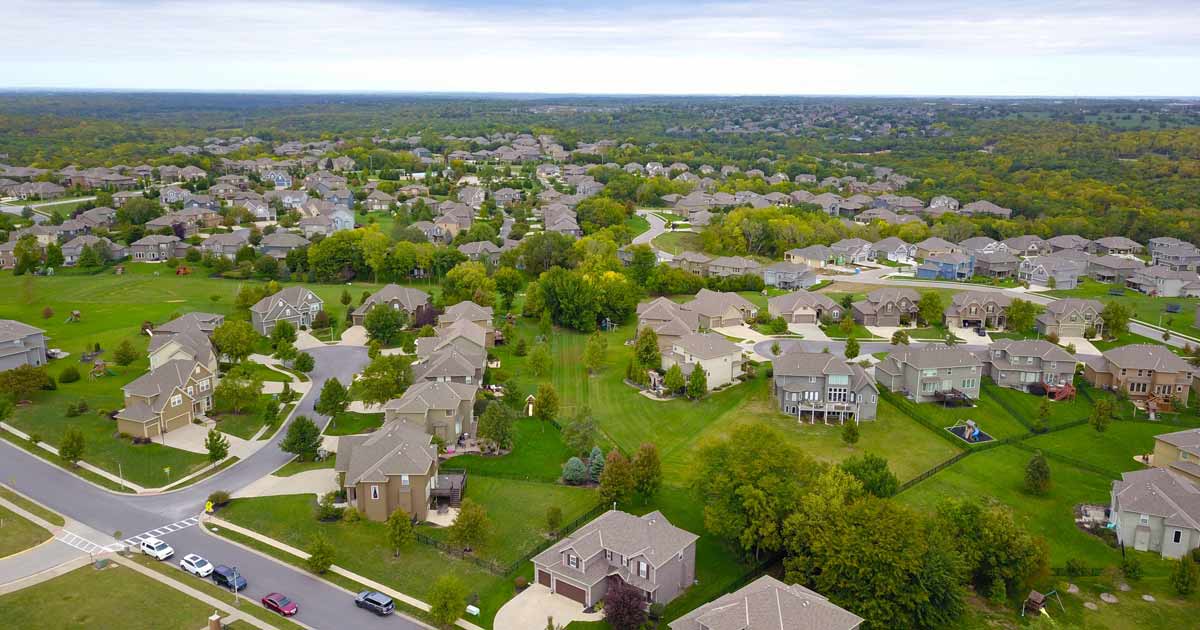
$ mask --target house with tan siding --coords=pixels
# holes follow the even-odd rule
[[[371,520],[383,522],[399,508],[418,521],[426,520],[439,478],[438,450],[431,436],[418,427],[399,422],[389,422],[372,434],[345,436],[338,440],[338,453],[335,469],[342,477],[347,501],[363,516]]]
[[[212,406],[212,398],[216,383],[216,375],[201,363],[184,359],[175,359],[164,364],[133,381],[123,388],[125,406],[116,415],[118,432],[136,437],[151,438],[188,426],[194,419],[204,415]]]

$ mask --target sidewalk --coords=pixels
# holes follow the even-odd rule
[[[4,498],[0,498],[0,505],[20,516],[47,530],[48,539],[33,547],[0,559],[0,594],[11,592],[51,579],[85,565],[89,562],[89,556],[78,549],[56,539],[65,529],[47,521],[39,516]]]
[[[81,468],[132,490],[140,494],[146,492],[147,489],[122,479],[116,475],[81,460],[77,465]],[[28,434],[4,422],[0,422],[0,427],[22,439],[29,440]],[[44,442],[39,442],[37,446],[42,449],[57,456],[59,451],[54,447]],[[88,483],[93,483],[85,479]]]
[[[255,540],[279,550],[302,559],[307,559],[310,555],[306,552],[251,530],[239,526],[214,516],[205,516],[201,526],[213,525],[224,528]],[[408,605],[423,611],[430,611],[430,605],[423,601],[395,590],[375,581],[347,570],[336,565],[332,565],[329,570],[334,573],[387,595]],[[458,619],[455,625],[466,630],[484,630],[479,626],[463,619]],[[207,526],[203,530],[208,532]]]

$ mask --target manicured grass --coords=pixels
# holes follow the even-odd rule
[[[630,229],[632,235],[635,236],[642,234],[650,229],[650,225],[647,219],[641,216],[635,214],[629,216],[625,221],[625,226]]]
[[[1146,467],[1135,461],[1134,457],[1154,452],[1154,436],[1180,429],[1156,423],[1127,421],[1118,421],[1110,424],[1104,433],[1098,433],[1091,425],[1083,425],[1038,436],[1025,441],[1027,445],[1049,452],[1080,460],[1112,472],[1115,478],[1122,472],[1141,469]]]
[[[363,226],[370,225],[378,225],[381,231],[385,235],[390,235],[395,222],[395,217],[391,212],[383,211],[375,211],[377,212],[356,213],[355,223]]]
[[[545,535],[545,515],[548,507],[557,506],[562,510],[563,524],[569,524],[596,506],[599,500],[594,489],[536,482],[528,482],[468,475],[465,497],[477,502],[485,508],[493,527],[491,536],[486,544],[475,552],[481,556],[505,564],[512,563],[549,540]],[[419,530],[435,539],[448,540],[448,529],[425,525]]]
[[[982,389],[983,395],[994,400],[1007,411],[1031,424],[1035,422],[1039,415],[1042,403],[1046,398],[1004,387],[996,386],[990,379],[984,381]],[[1050,414],[1046,421],[1048,428],[1066,423],[1089,418],[1092,403],[1084,396],[1078,395],[1074,399],[1059,401],[1049,400]],[[1113,398],[1109,394],[1094,389],[1089,392],[1095,397]]]
[[[38,525],[9,510],[5,506],[0,506],[0,559],[33,547],[51,538],[50,532]]]
[[[1092,340],[1092,344],[1099,350],[1103,352],[1116,347],[1133,344],[1151,344],[1162,345],[1176,354],[1181,354],[1181,349],[1163,343],[1162,337],[1151,338],[1128,332],[1121,334],[1114,338],[1096,339]]]
[[[125,630],[194,630],[204,626],[212,611],[211,607],[168,586],[120,565],[112,565],[100,572],[87,566],[48,581],[0,597],[0,616],[10,628],[121,628]]]
[[[1114,302],[1123,304],[1131,308],[1134,314],[1134,318],[1152,325],[1160,325],[1165,328],[1193,337],[1200,337],[1200,330],[1194,326],[1194,318],[1197,308],[1200,304],[1200,298],[1178,298],[1152,297],[1127,288],[1122,296],[1109,296],[1108,291],[1115,286],[1086,279],[1073,289],[1049,291],[1045,295],[1057,297],[1069,297],[1095,299],[1103,303]],[[1181,312],[1172,314],[1164,312],[1168,304],[1178,304],[1181,308]]]
[[[0,430],[0,438],[1,438],[33,455],[42,459],[53,465],[62,465],[62,461],[53,454],[38,446],[33,445],[30,441],[22,439],[6,430]],[[67,468],[72,473],[86,480],[105,488],[119,492],[131,492],[130,488],[126,487],[81,467]]]
[[[247,360],[242,363],[243,368],[248,369],[253,374],[264,381],[279,382],[286,382],[290,383],[292,380],[289,376],[259,363]]]
[[[19,506],[29,512],[36,515],[50,523],[60,526],[65,525],[65,519],[60,515],[45,508],[6,488],[0,486],[0,497],[1,497]]]
[[[312,461],[304,462],[294,459],[272,473],[274,476],[285,477],[312,470],[331,469],[335,466],[336,460],[336,453],[332,453],[329,457],[321,461]]]
[[[855,339],[862,340],[877,340],[882,338],[875,335],[864,326],[855,322],[850,329],[849,335],[846,331],[840,324],[834,323],[832,324],[821,324],[820,327],[830,339],[845,339],[852,335]]]
[[[475,454],[459,455],[446,461],[443,466],[449,468],[461,468],[467,470],[469,475],[495,476],[553,483],[560,479],[562,466],[573,454],[562,442],[559,429],[553,425],[530,418],[519,418],[514,425],[514,450],[503,456],[487,456]]]
[[[324,433],[333,436],[351,435],[369,432],[383,425],[384,413],[373,413],[367,414],[347,411],[338,414],[332,418]]]
[[[674,255],[678,255],[684,251],[702,251],[702,240],[699,234],[693,232],[681,231],[675,231],[662,234],[653,240],[653,245],[657,248],[668,252]]]
[[[951,427],[959,421],[974,420],[979,426],[981,430],[995,438],[1015,437],[1029,433],[1028,429],[998,404],[994,398],[984,393],[972,407],[946,407],[938,403],[920,403],[912,406],[912,412],[921,415],[938,427]]]
[[[940,326],[930,327],[907,329],[910,339],[919,340],[928,340],[941,341],[945,340],[948,333],[948,330]],[[962,338],[955,335],[956,339],[962,340]]]
[[[260,395],[258,401],[253,405],[238,413],[226,412],[215,413],[209,414],[217,423],[217,429],[225,433],[247,440],[251,439],[264,425],[263,410],[271,395]]]

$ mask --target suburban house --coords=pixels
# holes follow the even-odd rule
[[[1080,276],[1084,276],[1087,266],[1085,262],[1073,260],[1057,255],[1051,255],[1028,258],[1021,261],[1018,267],[1018,279],[1030,284],[1060,289],[1071,289],[1078,285]]]
[[[432,443],[432,437],[419,428],[400,422],[390,422],[371,434],[344,436],[338,440],[335,472],[341,473],[347,501],[363,516],[374,521],[384,521],[399,508],[418,521],[427,519],[431,498],[438,483],[438,447]]]
[[[830,353],[788,352],[773,359],[773,391],[780,411],[813,423],[819,418],[826,423],[875,419],[876,415],[878,389],[863,367]]]
[[[785,262],[778,262],[763,268],[764,285],[784,289],[806,289],[816,284],[817,280],[815,272],[807,266],[802,264]]]
[[[939,237],[930,237],[915,244],[916,259],[925,259],[931,256],[942,254],[961,253],[963,252],[962,248],[957,245]]]
[[[1033,257],[1047,255],[1051,254],[1054,250],[1048,242],[1034,235],[1026,235],[1010,238],[1003,241],[1003,242],[1010,252],[1016,255],[1027,257]],[[1079,248],[1059,248],[1062,249],[1081,249]]]
[[[536,582],[553,592],[590,607],[603,600],[610,585],[622,583],[638,589],[648,605],[669,603],[691,586],[695,579],[695,555],[698,536],[672,525],[662,513],[655,511],[639,517],[616,510],[609,510],[533,558]]]
[[[861,238],[850,238],[848,239],[843,239],[832,244],[830,248],[833,252],[835,262],[840,265],[854,265],[861,264],[868,261],[871,257],[871,243]]]
[[[663,370],[669,369],[673,365],[678,365],[685,376],[689,376],[698,365],[705,371],[707,388],[711,390],[733,384],[743,373],[742,348],[717,333],[690,333],[672,341],[669,351],[663,352],[661,358]]]
[[[1142,245],[1133,240],[1123,236],[1109,236],[1092,241],[1089,247],[1089,252],[1098,255],[1120,255],[1127,256],[1139,253],[1144,249]]]
[[[698,331],[698,315],[686,305],[679,304],[665,297],[659,297],[649,301],[639,303],[637,307],[638,331],[648,328],[656,333],[660,349],[669,349],[675,340]]]
[[[1200,483],[1200,429],[1193,428],[1155,436],[1155,444],[1150,464],[1156,467],[1167,468],[1184,477],[1193,484]]]
[[[769,575],[764,575],[750,584],[701,606],[669,623],[670,630],[859,630],[864,619],[830,602],[827,598],[799,584],[789,585]]]
[[[1138,406],[1152,410],[1165,404],[1170,405],[1174,401],[1181,406],[1186,405],[1193,375],[1193,366],[1163,346],[1154,344],[1131,344],[1106,350],[1098,359],[1090,360],[1085,364],[1084,378],[1095,387],[1124,392]]]
[[[915,290],[904,288],[888,288],[875,289],[866,295],[866,299],[851,304],[851,312],[855,322],[867,326],[897,326],[917,319],[919,295]]]
[[[370,309],[377,305],[382,305],[397,310],[402,310],[407,314],[407,319],[410,323],[417,310],[430,304],[430,297],[426,292],[416,289],[401,286],[394,284],[388,284],[370,296],[357,308],[351,314],[353,325],[362,326]]]
[[[132,243],[129,248],[131,258],[136,261],[162,261],[179,256],[186,252],[186,245],[176,236],[152,234],[144,237]]]
[[[487,359],[486,341],[487,331],[473,322],[466,320],[458,320],[446,326],[434,337],[417,338],[416,343],[416,353],[420,362],[433,361],[440,355],[452,350],[460,355],[481,374],[486,365]],[[468,382],[464,379],[458,379],[462,382]]]
[[[970,255],[958,252],[940,253],[928,255],[916,270],[916,277],[926,279],[961,280],[970,279],[974,274],[974,258]]]
[[[707,276],[724,277],[746,275],[758,275],[762,268],[761,264],[753,260],[738,256],[723,256],[712,259],[707,266]]]
[[[62,245],[62,251],[64,258],[64,265],[73,266],[78,263],[85,247],[90,247],[98,254],[101,261],[123,260],[128,254],[127,248],[112,241],[105,237],[99,237],[88,233],[74,238]]]
[[[401,422],[415,427],[451,446],[455,445],[463,434],[475,435],[474,403],[478,386],[452,382],[439,382],[425,380],[413,383],[400,398],[390,400],[384,406],[385,422]]]
[[[454,346],[450,345],[439,350],[435,350],[419,358],[411,365],[414,382],[419,380],[473,384],[482,383],[486,360],[486,354],[477,352],[472,355],[467,355]]]
[[[911,263],[916,256],[916,250],[915,246],[908,243],[897,237],[892,236],[881,240],[872,245],[870,250],[872,258],[877,261],[884,260],[900,263]]]
[[[1117,540],[1124,545],[1140,551],[1158,552],[1163,558],[1183,558],[1200,545],[1200,489],[1188,478],[1169,468],[1159,467],[1122,473],[1122,479],[1113,482],[1109,517],[1117,534]]]
[[[1017,274],[1020,260],[1006,249],[999,249],[989,252],[980,252],[973,254],[975,275],[991,278],[1002,279],[1013,277]]]
[[[463,244],[458,246],[458,250],[466,256],[469,260],[483,262],[495,265],[499,260],[501,249],[491,241],[483,240]]]
[[[1195,271],[1200,265],[1200,249],[1190,243],[1181,243],[1176,245],[1151,249],[1151,265],[1162,265],[1174,270],[1182,270]]]
[[[929,346],[915,348],[903,348],[892,352],[875,367],[876,382],[891,391],[902,393],[916,402],[929,402],[964,397],[971,400],[979,399],[983,367],[980,358],[971,352],[954,346]]]
[[[215,374],[201,363],[185,359],[176,359],[163,364],[131,382],[123,388],[125,406],[116,414],[117,430],[121,433],[141,438],[152,438],[189,425],[194,419],[203,415],[212,405],[212,397],[215,386]]]
[[[284,289],[273,295],[264,298],[250,308],[252,324],[256,331],[268,337],[278,321],[289,321],[297,330],[311,326],[313,319],[323,308],[323,300],[306,288],[299,286],[292,286]]]
[[[1035,319],[1038,332],[1043,335],[1056,335],[1061,338],[1074,337],[1086,337],[1085,332],[1092,327],[1097,335],[1103,334],[1104,323],[1100,316],[1103,306],[1099,301],[1088,299],[1068,298],[1053,301],[1046,305],[1044,311]]]
[[[1008,247],[1003,243],[986,236],[978,236],[965,239],[958,243],[959,247],[966,253],[976,254],[983,253],[989,253],[1001,251],[1008,251]]]
[[[1126,282],[1127,286],[1140,292],[1153,297],[1193,297],[1200,296],[1200,276],[1195,271],[1171,269],[1160,265],[1141,268],[1135,271]]]
[[[218,373],[218,357],[209,337],[215,328],[224,322],[224,316],[210,313],[194,312],[179,317],[149,331],[151,337],[148,347],[148,355],[151,371],[172,361],[182,359],[198,362],[206,367],[213,375]]]
[[[1093,256],[1088,260],[1087,275],[1097,281],[1108,283],[1124,284],[1139,270],[1143,269],[1145,265],[1139,259],[1121,256],[1106,255],[1102,256]]]
[[[1059,346],[1044,340],[999,340],[992,343],[983,355],[984,374],[992,379],[997,385],[1023,391],[1035,383],[1052,386],[1070,384],[1073,380],[1076,362],[1075,358]]]
[[[37,367],[45,365],[47,361],[45,331],[18,321],[9,319],[0,319],[0,371],[5,371],[26,365]]]
[[[368,211],[388,211],[397,201],[395,197],[377,189],[369,194],[364,201],[364,205]]]
[[[494,311],[492,307],[483,307],[472,301],[467,300],[455,304],[447,308],[438,318],[436,327],[440,335],[444,333],[451,325],[462,320],[473,324],[485,332],[485,340],[486,346],[490,347],[494,345],[496,336],[493,325]]]
[[[259,245],[260,253],[281,260],[286,258],[288,253],[293,250],[305,247],[311,244],[307,239],[293,232],[278,230],[263,237]]]
[[[785,261],[798,264],[803,264],[815,268],[824,268],[834,257],[834,253],[831,248],[823,245],[812,245],[807,247],[792,249],[785,252],[784,257]]]
[[[221,256],[233,260],[241,248],[250,246],[251,231],[247,229],[241,229],[230,232],[214,234],[201,242],[200,248],[203,252],[217,256]]]
[[[947,328],[1004,328],[1007,321],[1007,310],[1013,299],[1004,294],[996,291],[967,291],[954,294],[949,305],[944,312],[944,321]]]
[[[757,307],[737,293],[731,292],[717,292],[702,288],[696,295],[694,299],[684,305],[696,314],[699,328],[704,329],[743,325],[747,319],[753,318],[757,312]]]
[[[773,297],[768,300],[768,314],[772,317],[781,317],[790,324],[816,324],[827,318],[834,321],[840,320],[843,314],[843,308],[825,295],[801,290]]]
[[[688,251],[684,251],[673,259],[672,265],[691,273],[703,276],[708,274],[708,264],[713,258],[698,252]]]
[[[1060,235],[1049,238],[1045,241],[1050,247],[1051,252],[1067,250],[1087,251],[1090,248],[1092,241],[1081,236],[1072,234]]]

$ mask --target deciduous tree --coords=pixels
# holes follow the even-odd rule
[[[314,407],[315,411],[323,415],[332,416],[345,411],[349,403],[349,395],[346,389],[336,377],[331,377],[323,384],[319,398]]]
[[[458,577],[450,573],[443,573],[434,583],[429,595],[430,608],[429,613],[435,623],[442,628],[452,626],[464,610],[466,599],[468,593],[467,588]]]
[[[1044,495],[1049,491],[1051,484],[1051,470],[1045,457],[1041,451],[1036,451],[1026,466],[1024,478],[1025,487],[1028,492],[1038,495]]]
[[[358,381],[358,391],[363,402],[369,404],[382,404],[403,394],[412,383],[411,359],[403,354],[388,355],[380,354],[364,369]],[[321,394],[324,395],[324,387]]]
[[[63,461],[72,466],[76,465],[78,461],[82,458],[85,451],[86,445],[84,436],[81,430],[75,426],[70,426],[65,431],[58,447],[59,456]]]
[[[840,464],[841,468],[856,478],[862,484],[864,491],[881,498],[887,498],[895,495],[899,487],[899,482],[895,474],[891,472],[886,459],[877,455],[869,454],[849,458]]]
[[[551,383],[541,383],[538,387],[533,408],[534,417],[544,422],[556,419],[559,412],[559,400],[557,392]]]
[[[395,557],[399,556],[402,550],[415,540],[415,533],[410,515],[401,508],[398,508],[389,515],[387,520],[388,544],[391,548]]]
[[[226,320],[213,331],[212,340],[217,349],[233,363],[238,363],[251,354],[259,338],[258,334],[247,321],[240,320]]]
[[[313,421],[306,416],[301,415],[295,418],[288,428],[287,434],[280,445],[281,450],[298,456],[301,461],[309,461],[315,458],[321,445],[321,434],[319,429]]]
[[[385,345],[393,345],[398,342],[402,331],[406,324],[407,316],[403,310],[392,308],[386,305],[380,304],[371,308],[363,320],[363,326],[371,340],[378,341]]]
[[[661,463],[656,446],[651,443],[643,443],[635,454],[632,463],[635,490],[640,495],[647,498],[657,493],[662,484],[662,474]]]
[[[208,457],[211,463],[216,463],[224,459],[228,455],[229,447],[229,443],[226,437],[214,428],[209,430],[205,441],[205,445],[208,452]]]
[[[468,497],[462,501],[458,515],[449,529],[449,541],[457,547],[468,550],[480,547],[485,544],[492,531],[492,525],[485,508]]]
[[[606,457],[604,468],[600,476],[600,498],[604,504],[618,503],[622,504],[631,498],[635,490],[635,480],[632,466],[629,460],[617,449],[612,449]]]

